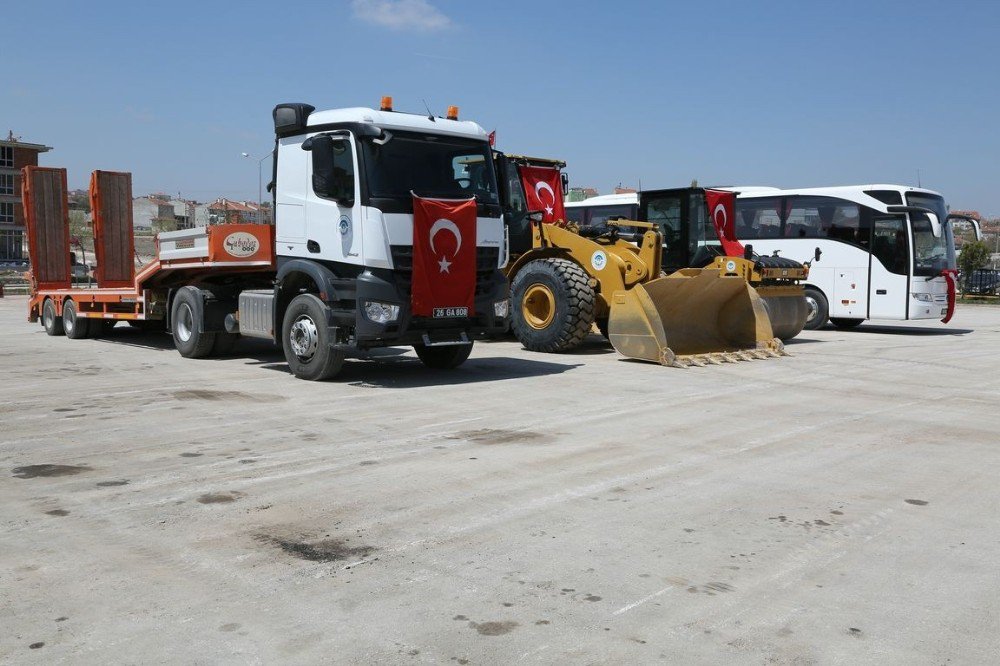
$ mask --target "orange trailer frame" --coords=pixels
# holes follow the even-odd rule
[[[22,195],[25,208],[32,271],[37,267],[62,266],[61,254],[65,254],[66,279],[39,281],[32,275],[28,314],[29,322],[38,322],[46,301],[52,301],[57,316],[61,317],[66,301],[73,300],[79,317],[126,321],[166,320],[170,290],[187,285],[194,285],[249,273],[263,279],[275,271],[274,226],[254,224],[225,224],[160,234],[157,238],[157,258],[136,273],[131,285],[123,285],[120,280],[107,280],[114,286],[72,286],[69,276],[68,207],[66,200],[65,170],[25,167]],[[113,236],[126,236],[131,253],[131,174],[94,171],[91,181],[91,199],[96,217],[103,211],[116,210],[127,217],[128,227],[97,218],[94,228],[98,260],[111,256],[112,243],[117,245],[117,256],[121,256],[122,238]],[[128,178],[114,187],[100,187],[109,175]],[[59,182],[61,171],[62,195],[50,185]],[[48,237],[65,240],[61,242],[43,242]],[[49,187],[39,188],[33,178]],[[98,277],[107,274],[98,267]],[[118,201],[108,201],[106,197],[115,197]],[[44,193],[46,200],[38,198]]]

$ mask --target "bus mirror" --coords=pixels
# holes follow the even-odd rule
[[[942,229],[940,220],[936,214],[929,211],[925,213],[927,215],[934,237],[938,238],[942,237],[941,236]]]

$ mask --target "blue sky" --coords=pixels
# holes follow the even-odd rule
[[[381,94],[393,94],[398,110],[421,111],[424,98],[436,114],[459,104],[462,117],[496,130],[501,150],[567,159],[572,185],[591,185],[606,194],[618,183],[656,187],[687,185],[693,177],[703,184],[758,184],[788,187],[874,182],[916,184],[918,169],[923,185],[943,192],[951,205],[1000,216],[1000,61],[995,46],[1000,20],[998,2],[619,2],[607,3],[429,0],[361,0],[337,2],[95,2],[15,2],[5,9],[5,35],[0,50],[5,72],[0,88],[0,130],[56,147],[42,162],[69,168],[71,187],[85,187],[92,168],[133,171],[135,192],[165,191],[204,201],[219,196],[256,199],[257,165],[239,154],[265,155],[272,145],[270,109],[279,101],[306,101],[320,108],[377,104]]]

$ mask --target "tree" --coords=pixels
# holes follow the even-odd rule
[[[982,241],[975,240],[964,242],[958,258],[958,263],[963,275],[963,283],[967,287],[974,271],[983,267],[989,262],[991,253],[986,243]]]

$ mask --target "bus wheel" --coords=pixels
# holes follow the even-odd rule
[[[63,305],[63,314],[62,321],[64,330],[67,337],[71,339],[83,339],[91,336],[92,325],[90,320],[84,317],[79,316],[75,302],[71,300],[66,300]]]
[[[42,312],[42,323],[47,335],[52,336],[61,336],[65,334],[62,317],[57,316],[54,302],[49,298],[44,301]]]
[[[828,318],[828,303],[826,297],[817,289],[807,286],[804,290],[804,295],[808,309],[808,313],[804,328],[808,330],[815,330],[821,328],[826,322]]]
[[[284,316],[281,337],[285,357],[293,374],[300,379],[316,381],[326,380],[338,374],[343,364],[345,353],[331,348],[333,341],[327,321],[327,306],[315,295],[306,293],[297,296],[290,302]]]
[[[865,320],[861,319],[840,318],[830,318],[830,322],[837,328],[843,330],[856,328],[858,326]]]
[[[187,286],[180,289],[175,296],[171,310],[171,330],[176,348],[181,355],[188,358],[205,358],[211,354],[215,341],[216,333],[200,331],[202,327],[198,320],[199,314],[203,309],[200,290],[194,287]]]

